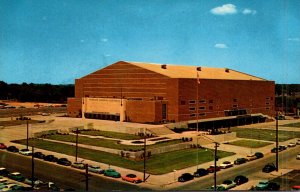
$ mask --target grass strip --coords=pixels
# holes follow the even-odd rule
[[[97,136],[102,136],[110,138],[120,139],[125,140],[134,140],[141,139],[143,138],[137,135],[129,134],[125,133],[113,132],[109,131],[93,130],[82,130],[81,129],[80,134],[86,135]]]
[[[271,141],[275,142],[276,138],[276,131],[274,130],[264,129],[246,128],[231,128],[231,132],[232,131],[237,133],[237,137],[244,138],[259,140]],[[290,131],[285,131],[279,130],[278,133],[279,141],[281,142],[295,138],[299,138],[300,136],[300,132]]]
[[[91,138],[83,136],[78,136],[78,143],[87,145],[91,145],[101,147],[130,151],[128,150],[142,150],[144,146],[140,145],[141,146],[133,145],[128,145],[120,144],[118,141],[114,140],[98,138]],[[56,134],[52,135],[48,135],[44,138],[55,140],[75,143],[76,139],[76,135],[63,135]],[[179,139],[175,140],[167,141],[162,141],[152,145],[147,146],[147,148],[156,148],[169,145],[180,143],[183,142]]]
[[[238,140],[236,141],[230,142],[227,144],[238,146],[252,148],[258,148],[266,146],[271,144],[273,143],[260,141],[250,140]]]
[[[197,161],[199,164],[211,161],[213,161],[213,151],[209,149],[210,150],[200,149],[185,149],[183,150],[173,151],[171,152],[153,155],[147,160],[147,173],[152,174],[164,174],[170,172],[174,170],[178,170],[192,166],[196,165]],[[139,171],[143,171],[143,161],[136,161],[124,158],[120,156],[105,152],[89,149],[78,147],[78,155],[80,158],[87,159],[103,163],[117,166]],[[75,146],[71,146],[66,144],[59,144],[54,142],[39,140],[29,140],[29,146],[33,145],[37,148],[43,149],[60,153],[75,156]],[[218,151],[219,158],[228,157],[226,156],[234,155],[234,153],[222,151]],[[26,140],[12,141],[20,144],[26,145]],[[197,151],[198,152],[198,162],[197,160]]]

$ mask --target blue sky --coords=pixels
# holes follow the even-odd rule
[[[69,0],[0,0],[0,80],[10,83],[73,83],[75,78],[79,78],[89,73],[120,60],[159,63],[163,63],[217,67],[226,67],[261,77],[281,83],[300,83],[300,0],[253,0],[249,1],[195,0]]]

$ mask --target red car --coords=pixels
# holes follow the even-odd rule
[[[0,143],[0,149],[6,149],[7,147],[4,143]]]
[[[134,183],[139,183],[143,181],[140,179],[140,178],[133,174],[129,174],[125,176],[122,176],[122,179],[126,181]]]
[[[207,171],[210,173],[213,173],[216,168],[216,171],[220,171],[221,169],[221,167],[220,166],[216,166],[216,167],[215,169],[214,165],[211,165],[208,169],[207,167]]]

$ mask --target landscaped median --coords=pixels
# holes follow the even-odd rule
[[[162,174],[189,167],[211,161],[214,159],[211,149],[206,149],[200,148],[194,149],[190,148],[192,149],[187,149],[152,155],[152,156],[147,159],[146,169],[148,174]],[[113,154],[91,149],[84,148],[78,147],[78,157],[95,161],[103,163],[117,166],[139,171],[143,171],[143,160],[139,161],[132,160],[130,159]],[[60,153],[68,155],[75,156],[75,147],[67,144],[53,142],[49,141],[45,141],[40,139],[29,140],[29,146],[33,145],[37,148],[43,149]],[[218,157],[221,158],[229,156],[234,155],[234,153],[222,151],[218,151]],[[26,140],[12,141],[20,144],[26,145]],[[198,158],[196,157],[198,152]]]

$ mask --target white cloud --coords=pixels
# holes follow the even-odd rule
[[[101,41],[103,42],[107,42],[109,40],[106,38],[102,38]]]
[[[295,41],[299,42],[300,40],[300,38],[296,37],[297,38],[289,38],[286,40],[291,41]]]
[[[211,13],[216,15],[220,15],[235,14],[237,13],[236,6],[232,4],[226,4],[219,7],[216,7],[212,9],[211,8]]]
[[[214,47],[217,48],[224,49],[229,47],[227,45],[222,43],[217,43],[219,44],[215,44]]]
[[[245,15],[249,15],[250,14],[254,15],[258,12],[255,10],[253,10],[246,8],[241,12]]]

